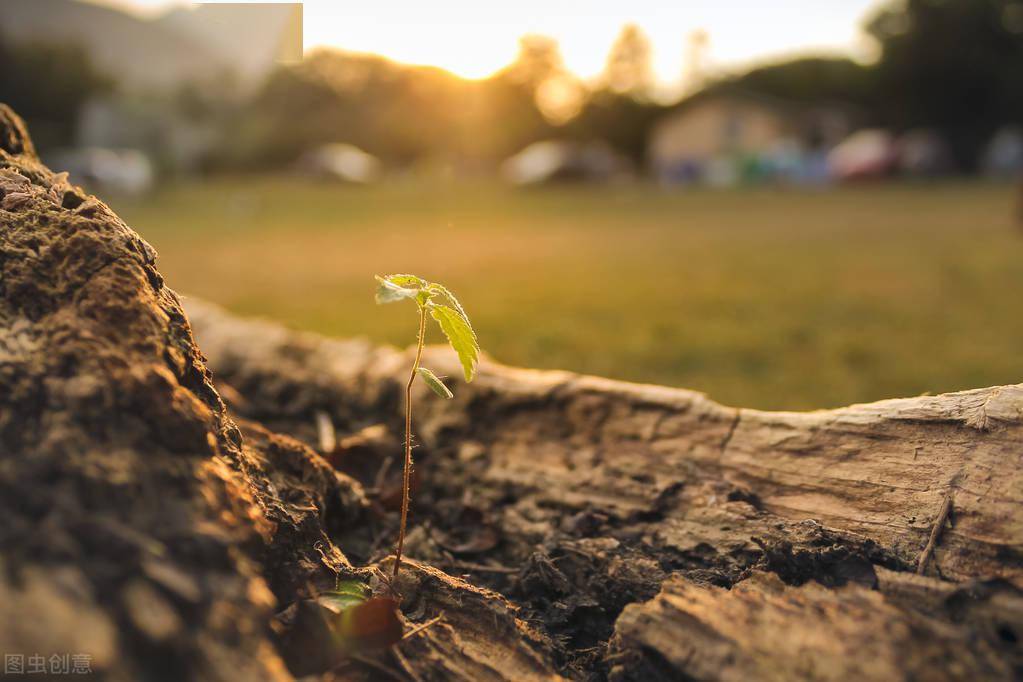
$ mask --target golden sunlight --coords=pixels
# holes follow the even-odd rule
[[[438,66],[464,78],[484,78],[510,63],[516,54],[518,39],[525,34],[542,34],[558,40],[567,69],[586,79],[600,74],[611,45],[624,24],[636,23],[652,40],[655,77],[663,85],[679,84],[690,67],[689,37],[699,30],[708,35],[704,65],[714,70],[740,67],[754,61],[801,52],[843,52],[861,56],[867,53],[858,33],[858,21],[877,0],[828,0],[812,3],[796,0],[779,0],[773,3],[745,0],[723,3],[713,0],[666,2],[662,0],[589,0],[519,0],[503,3],[468,0],[437,0],[427,3],[410,0],[382,0],[359,2],[328,0],[305,0],[304,5],[305,49],[326,46],[381,55],[400,62]],[[149,12],[185,2],[173,0],[93,0]]]

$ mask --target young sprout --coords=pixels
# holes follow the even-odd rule
[[[466,381],[471,382],[476,372],[480,351],[476,336],[466,313],[454,295],[442,285],[409,274],[396,274],[383,277],[377,276],[376,303],[381,304],[409,299],[416,303],[419,317],[416,353],[405,391],[405,426],[404,459],[401,516],[393,576],[398,577],[400,567],[410,499],[410,481],[412,465],[412,387],[417,377],[421,378],[432,390],[443,398],[449,399],[454,396],[443,381],[430,370],[420,366],[424,346],[428,314],[436,321],[460,360]]]

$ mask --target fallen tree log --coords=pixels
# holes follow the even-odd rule
[[[672,676],[716,677],[681,648],[660,652],[636,631],[661,629],[668,641],[682,642],[695,622],[690,613],[658,623],[623,607],[653,598],[666,585],[690,584],[726,600],[730,593],[712,591],[744,583],[755,572],[770,571],[800,594],[806,583],[866,591],[867,597],[829,596],[812,586],[802,614],[789,623],[813,631],[817,610],[885,601],[877,619],[878,637],[861,641],[866,651],[898,653],[919,644],[927,656],[893,658],[864,669],[837,644],[812,668],[793,667],[794,649],[767,648],[759,655],[778,658],[757,673],[833,680],[854,674],[882,680],[894,669],[908,679],[967,669],[1006,680],[1019,672],[1020,588],[1023,584],[1023,385],[888,401],[814,413],[773,413],[723,407],[694,392],[616,382],[564,373],[517,370],[485,361],[474,385],[459,385],[454,402],[421,400],[417,426],[420,489],[415,499],[410,554],[509,594],[562,643],[562,671],[573,675],[612,674],[627,679],[646,674],[653,658]],[[244,401],[242,411],[310,443],[317,443],[316,415],[327,415],[343,442],[368,428],[398,434],[401,382],[410,354],[357,341],[334,341],[252,320],[240,320],[199,301],[186,306],[215,373]],[[924,558],[925,580],[958,588],[927,601],[904,599],[901,580],[880,581],[878,573],[910,577]],[[956,625],[964,593],[999,602],[964,628]],[[454,360],[441,349],[428,350],[428,364],[457,376]],[[399,455],[396,437],[370,448],[377,462]],[[892,627],[912,633],[896,640],[885,634]],[[753,614],[763,606],[747,599],[738,601]],[[366,455],[352,451],[354,471]],[[839,638],[853,620],[830,631]],[[755,670],[737,666],[736,678]],[[467,523],[488,533],[466,531]],[[334,454],[343,468],[346,453]]]
[[[890,401],[814,413],[769,413],[723,407],[694,392],[484,364],[481,377],[449,402],[422,400],[409,566],[389,585],[403,376],[409,354],[356,341],[335,341],[229,315],[195,300],[182,307],[155,268],[155,252],[103,204],[39,164],[20,120],[0,106],[0,598],[0,649],[16,656],[80,655],[104,679],[279,679],[316,674],[327,679],[407,678],[415,680],[640,679],[1013,679],[1022,673],[1021,386]],[[380,653],[336,650],[319,595],[341,578],[360,580],[378,594],[398,594],[408,638]],[[431,351],[430,366],[456,373],[448,354]],[[193,326],[212,373],[192,337]]]
[[[461,388],[451,404],[423,400],[418,432],[429,453],[453,448],[463,461],[485,450],[487,481],[521,487],[566,510],[602,508],[620,518],[655,515],[663,544],[683,553],[700,546],[755,549],[748,537],[775,537],[774,528],[811,519],[852,542],[873,541],[888,563],[915,567],[948,495],[953,501],[955,523],[942,534],[929,570],[952,580],[998,576],[1023,587],[1023,384],[899,400],[807,413],[775,413],[723,407],[692,391],[637,385],[563,373],[512,369],[484,361],[478,382]],[[340,430],[352,431],[392,415],[399,403],[395,392],[410,361],[407,354],[354,341],[331,341],[250,320],[239,320],[198,301],[186,305],[216,374],[240,391],[257,418],[276,419],[279,427],[313,443],[314,412],[327,412]],[[429,361],[455,375],[456,365],[444,349],[428,349]]]
[[[1004,647],[992,646],[989,638],[971,636],[972,626],[950,624],[911,608],[901,608],[882,593],[855,584],[829,590],[814,581],[798,587],[784,584],[776,574],[756,572],[730,589],[697,585],[677,577],[669,578],[653,601],[627,606],[615,626],[613,679],[617,676],[672,679],[681,670],[691,679],[787,681],[792,679],[845,680],[925,679],[929,680],[1012,679],[1018,674],[1020,660],[1004,656]],[[1014,596],[1010,612],[1018,619],[1023,601]]]

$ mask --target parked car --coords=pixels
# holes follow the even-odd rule
[[[46,160],[53,169],[68,172],[71,181],[97,192],[132,195],[139,195],[151,190],[155,182],[155,175],[152,163],[146,154],[136,149],[121,149],[98,147],[82,147],[59,150],[48,156]]]

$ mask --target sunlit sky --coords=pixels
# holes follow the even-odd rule
[[[762,60],[803,53],[842,53],[862,58],[869,57],[869,46],[859,30],[864,17],[880,0],[513,0],[505,2],[478,0],[307,0],[304,4],[304,37],[306,49],[326,45],[362,52],[374,52],[405,63],[437,65],[466,78],[485,77],[509,63],[516,53],[518,36],[529,33],[545,34],[559,41],[567,68],[586,79],[598,75],[603,66],[610,46],[624,23],[637,23],[652,40],[655,75],[664,86],[679,83],[685,71],[688,36],[701,29],[710,37],[702,61],[706,71],[737,69]],[[189,4],[180,0],[91,0],[107,4],[133,7],[139,11],[157,11],[176,4]]]

